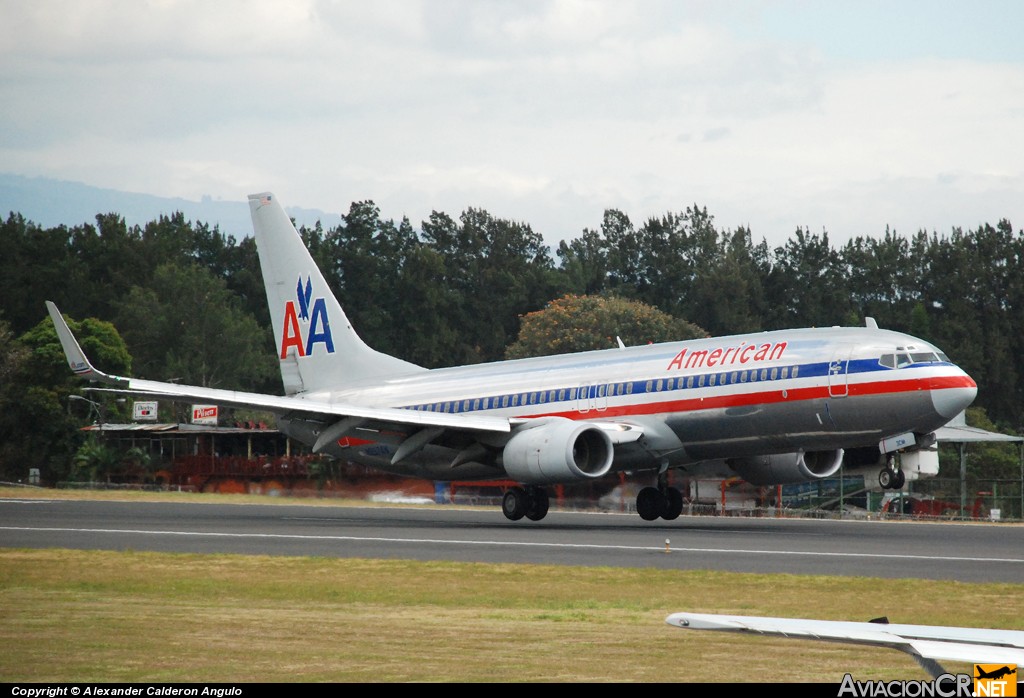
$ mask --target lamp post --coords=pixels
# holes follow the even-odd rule
[[[78,395],[68,395],[69,403],[69,413],[70,411],[70,401],[74,400],[88,403],[90,407],[89,415],[91,416],[95,410],[96,416],[96,420],[92,423],[97,424],[103,420],[101,409],[102,406],[98,403],[82,396]]]
[[[72,394],[68,396],[68,409],[70,414],[70,403],[72,400],[89,403],[90,407],[89,416],[93,416],[94,411],[96,416],[92,424],[101,425],[105,422],[105,410],[106,406],[102,403],[94,401],[83,396]],[[116,402],[122,404],[126,402],[126,398],[116,398]]]

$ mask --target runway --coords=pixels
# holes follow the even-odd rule
[[[623,567],[955,580],[969,582],[1024,582],[1024,525],[971,524],[716,517],[683,517],[674,522],[645,522],[635,515],[551,512],[542,522],[509,522],[496,507],[476,509],[254,504],[226,504],[17,499],[0,499],[0,548],[61,548],[148,551],[374,558]]]

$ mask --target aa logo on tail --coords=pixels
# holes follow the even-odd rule
[[[297,301],[286,301],[285,306],[280,358],[286,359],[290,348],[294,347],[298,357],[312,356],[316,344],[321,343],[325,346],[327,353],[334,353],[335,350],[324,297],[312,298],[311,278],[307,277],[304,284],[300,275],[296,289]]]

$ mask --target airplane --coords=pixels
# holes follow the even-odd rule
[[[1000,663],[1019,665],[1024,664],[1024,631],[1010,630],[903,624],[890,624],[883,618],[868,622],[832,621],[825,620],[690,613],[683,612],[667,615],[666,624],[685,629],[720,631],[888,647],[910,654],[934,679],[949,674],[938,660],[974,663]],[[1008,666],[989,674],[977,672],[975,678],[997,679],[1016,671]]]
[[[1015,674],[1017,670],[1005,664],[1003,667],[990,671],[985,671],[976,666],[975,673],[976,678],[991,679],[1000,679],[1011,674]]]
[[[645,521],[676,519],[684,509],[681,491],[668,485],[668,472],[675,468],[689,475],[713,473],[736,475],[755,485],[796,483],[834,476],[842,467],[878,467],[881,487],[901,488],[906,480],[938,472],[934,431],[966,408],[976,396],[976,382],[933,345],[911,336],[879,329],[869,318],[865,327],[786,330],[629,347],[429,370],[370,348],[357,334],[275,195],[264,193],[248,196],[285,393],[282,397],[107,375],[90,364],[53,302],[46,304],[73,373],[113,387],[96,389],[155,399],[191,401],[266,410],[275,413],[279,430],[317,452],[403,475],[436,480],[514,481],[501,502],[507,519],[540,521],[550,509],[546,486],[584,482],[622,471],[656,473],[656,486],[643,487],[636,497],[636,510]]]

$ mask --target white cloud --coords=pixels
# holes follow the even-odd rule
[[[920,226],[945,228],[1008,216],[1024,221],[1024,62],[927,55],[852,56],[853,41],[820,7],[812,16],[787,3],[755,3],[742,12],[716,3],[539,1],[535,2],[202,2],[187,0],[143,3],[44,1],[10,7],[0,32],[0,161],[6,171],[79,180],[95,185],[190,198],[239,198],[256,189],[275,188],[288,204],[343,211],[351,200],[374,198],[387,215],[421,220],[434,208],[455,215],[470,205],[528,222],[555,242],[598,224],[604,207],[620,207],[636,221],[695,203],[707,206],[723,227],[751,224],[754,234],[780,243],[798,224],[843,235],[880,233],[887,222],[908,233]],[[862,28],[870,21],[845,5],[844,20]],[[912,29],[928,32],[926,14]]]

